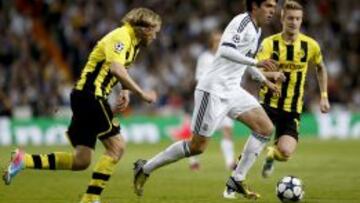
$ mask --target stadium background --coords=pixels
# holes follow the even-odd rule
[[[132,161],[140,156],[148,157],[163,148],[169,141],[169,129],[179,125],[184,109],[191,108],[193,91],[195,86],[194,76],[196,59],[206,48],[207,36],[213,29],[223,29],[230,19],[244,9],[241,0],[150,0],[146,1],[138,0],[15,0],[11,1],[0,0],[0,160],[1,168],[6,164],[8,152],[16,145],[24,145],[29,151],[54,151],[53,145],[63,145],[59,149],[69,149],[67,142],[63,135],[71,115],[69,107],[69,93],[83,66],[91,49],[99,38],[118,25],[122,16],[131,8],[142,6],[152,8],[163,17],[163,26],[156,42],[141,54],[129,72],[141,86],[158,91],[159,99],[155,105],[146,105],[135,97],[131,97],[131,106],[120,117],[124,135],[129,142],[129,150],[123,163],[127,166],[121,172],[130,168]],[[360,178],[356,171],[360,168],[358,160],[360,131],[360,70],[359,66],[360,54],[360,3],[356,0],[303,0],[305,7],[304,32],[313,37],[320,43],[329,75],[329,94],[332,110],[329,115],[321,115],[318,111],[319,90],[314,75],[314,70],[310,71],[305,94],[305,112],[302,119],[301,132],[305,138],[294,161],[279,169],[278,177],[289,171],[298,174],[310,184],[328,180],[335,176],[342,180],[330,181],[320,187],[329,187],[324,191],[317,189],[308,196],[308,202],[360,202],[359,196]],[[45,202],[53,193],[50,189],[58,190],[64,186],[55,187],[45,174],[38,179],[50,188],[40,192],[36,199],[28,183],[24,198],[14,197],[14,189],[0,187],[0,203],[10,199],[14,202]],[[203,159],[209,165],[208,174],[211,182],[204,181],[204,186],[217,181],[213,176],[220,177],[221,185],[226,176],[225,171],[215,162],[222,162],[215,141]],[[152,191],[149,202],[176,202],[206,202],[208,190],[199,190],[201,199],[197,199],[190,186],[186,192],[175,189],[177,194],[167,193],[176,200],[156,199],[164,194]],[[134,197],[124,196],[111,186],[106,196],[109,200],[135,201]],[[248,132],[240,123],[234,131],[238,141],[237,149],[238,153]],[[264,195],[275,201],[272,194],[274,181],[265,184],[254,176],[256,186],[269,192]],[[280,31],[279,14],[274,22],[264,30],[264,36]],[[168,179],[174,178],[171,173],[186,174],[186,166],[181,169],[169,167],[163,174]],[[315,172],[323,169],[324,164],[330,164],[327,174],[322,174],[320,179],[311,180]],[[55,179],[77,186],[76,180],[68,180],[57,175]],[[250,91],[256,92],[257,85],[253,81],[245,84]],[[56,194],[52,202],[62,202],[65,197]],[[86,180],[89,174],[66,176]],[[34,180],[29,173],[19,184]],[[115,187],[126,188],[130,185],[115,182]],[[74,196],[71,187],[63,190],[69,196]],[[129,178],[130,172],[126,171],[124,176],[119,175],[113,178]],[[185,181],[180,177],[175,177],[175,181]],[[209,172],[211,168],[218,171],[214,174]],[[325,142],[318,138],[331,139]],[[76,202],[75,196],[70,202]],[[124,191],[131,193],[131,188]],[[154,145],[140,144],[144,142]],[[14,188],[22,188],[15,184]],[[257,165],[254,173],[259,170]],[[342,184],[340,190],[337,184]],[[305,169],[300,171],[299,166]]]
[[[36,136],[44,137],[45,131],[54,131],[61,137],[67,123],[58,120],[68,119],[71,115],[69,104],[69,93],[83,66],[91,49],[100,37],[119,25],[120,19],[128,9],[140,6],[147,6],[159,12],[163,18],[163,27],[157,41],[147,50],[143,51],[130,71],[132,75],[144,88],[157,90],[159,97],[158,103],[152,106],[146,105],[133,96],[131,105],[123,115],[122,124],[141,126],[157,132],[148,139],[159,139],[167,136],[167,129],[179,123],[183,109],[191,109],[194,86],[195,86],[194,75],[196,59],[206,47],[208,34],[215,29],[223,29],[227,22],[243,8],[242,1],[234,0],[220,2],[215,0],[201,1],[158,0],[146,1],[95,1],[38,0],[30,1],[22,0],[8,1],[2,0],[0,6],[0,31],[1,38],[0,61],[0,114],[14,120],[1,119],[0,130],[5,136],[1,139],[0,144],[17,143],[17,139],[23,139],[19,143],[38,142]],[[360,137],[360,120],[357,114],[360,110],[359,27],[360,18],[359,3],[355,0],[340,1],[330,0],[318,0],[314,1],[302,1],[306,7],[303,31],[318,40],[322,48],[329,75],[329,98],[334,111],[326,116],[318,114],[318,89],[313,68],[310,72],[305,95],[305,111],[313,114],[306,114],[301,127],[305,135],[319,135],[323,137]],[[280,31],[281,27],[278,15],[273,24],[264,30],[264,36]],[[142,137],[147,137],[140,132],[145,130],[131,130],[131,126],[124,125],[126,137]],[[251,82],[244,84],[256,94],[256,83]],[[241,126],[237,126],[235,135],[247,135]],[[27,131],[27,138],[19,138],[18,131]],[[155,125],[151,124],[154,119],[158,121]],[[39,117],[46,119],[38,121]],[[166,123],[169,119],[174,122]],[[147,120],[142,116],[148,116]],[[53,130],[54,125],[57,130]]]

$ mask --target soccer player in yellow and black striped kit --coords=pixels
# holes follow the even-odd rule
[[[267,87],[262,87],[259,93],[260,102],[276,127],[275,145],[268,148],[267,156],[263,167],[262,174],[264,178],[270,176],[274,168],[274,161],[287,161],[294,152],[297,146],[301,113],[303,105],[304,87],[309,64],[313,64],[316,68],[317,76],[321,94],[320,106],[321,112],[326,113],[330,110],[327,91],[327,72],[323,60],[320,48],[317,42],[312,38],[301,33],[300,29],[303,17],[303,9],[301,5],[294,1],[286,1],[281,13],[282,32],[268,37],[264,39],[257,56],[258,60],[269,58],[276,60],[279,64],[279,71],[285,75],[286,80],[277,84],[281,90],[281,95],[276,95],[269,91]]]
[[[149,45],[155,38],[161,27],[161,19],[159,15],[149,9],[143,8],[136,8],[127,13],[122,20],[123,25],[109,33],[100,39],[90,54],[87,63],[82,71],[80,79],[76,83],[71,94],[71,106],[73,114],[71,122],[67,132],[69,140],[75,149],[74,152],[56,152],[48,154],[30,154],[26,153],[22,150],[18,149],[14,152],[9,166],[5,172],[3,178],[6,184],[10,184],[12,180],[21,170],[26,169],[74,170],[74,171],[87,169],[90,164],[93,150],[94,151],[97,139],[101,141],[105,148],[105,152],[100,158],[94,167],[92,177],[85,194],[82,196],[81,203],[100,203],[100,195],[113,172],[116,164],[120,159],[124,150],[124,142],[120,134],[120,125],[113,121],[113,113],[107,101],[107,97],[110,93],[113,87],[119,82],[128,90],[123,90],[118,99],[118,103],[114,111],[119,112],[126,108],[129,102],[129,90],[149,103],[153,103],[156,99],[156,94],[152,91],[144,92],[129,75],[126,70],[134,61],[141,47]]]

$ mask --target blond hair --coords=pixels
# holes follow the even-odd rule
[[[303,7],[299,2],[292,0],[286,0],[282,8],[281,15],[283,17],[285,12],[289,10],[299,10],[303,11]]]
[[[121,21],[124,23],[129,23],[131,26],[136,27],[160,27],[161,25],[161,18],[158,14],[151,10],[146,8],[135,8],[130,11],[123,17]]]

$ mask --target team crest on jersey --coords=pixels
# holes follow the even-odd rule
[[[233,37],[233,42],[236,43],[240,43],[240,35],[239,34],[235,34]]]
[[[121,42],[119,42],[115,44],[115,52],[121,52],[124,48],[124,44]]]

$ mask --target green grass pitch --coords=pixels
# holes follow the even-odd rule
[[[132,188],[132,162],[138,158],[148,158],[166,147],[171,142],[164,142],[153,145],[145,144],[139,145],[129,144],[125,155],[119,164],[115,173],[103,194],[103,203],[209,203],[256,202],[243,199],[233,200],[226,200],[222,198],[224,184],[229,174],[225,169],[224,164],[217,140],[213,140],[207,151],[201,157],[201,170],[197,172],[189,171],[187,159],[153,172],[146,186],[144,197],[138,199],[134,194]],[[276,182],[284,175],[294,175],[303,180],[305,187],[305,195],[304,202],[341,203],[345,202],[360,203],[360,140],[337,140],[321,141],[313,139],[302,139],[296,154],[287,164],[280,163],[276,165],[276,171],[270,179],[262,179],[260,174],[261,164],[264,159],[264,152],[248,176],[248,184],[262,195],[262,199],[255,201],[265,203],[278,202],[275,193]],[[91,174],[91,167],[87,170],[82,172],[74,172],[60,171],[62,172],[28,170],[21,173],[10,186],[6,186],[1,182],[0,187],[0,203],[77,203],[85,190]],[[63,150],[72,150],[68,147],[24,147],[30,153],[40,152],[44,153]],[[1,168],[5,167],[8,161],[9,153],[14,147],[0,147],[0,160]],[[240,139],[235,142],[238,154],[245,140]],[[104,149],[98,145],[95,160]]]

